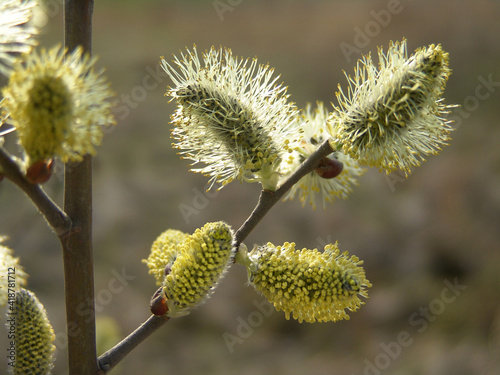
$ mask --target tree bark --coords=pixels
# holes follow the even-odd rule
[[[97,366],[95,326],[94,289],[92,232],[92,159],[90,155],[86,155],[81,163],[69,163],[65,165],[64,196],[64,210],[71,219],[74,226],[73,230],[66,236],[61,238],[64,266],[66,310],[68,337],[68,351],[69,373],[73,375],[88,374],[96,375],[97,371]],[[85,52],[90,53],[91,47],[93,0],[64,0],[64,28],[65,46],[70,52],[78,46],[82,46]]]

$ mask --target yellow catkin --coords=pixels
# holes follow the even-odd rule
[[[81,160],[85,154],[94,154],[96,146],[100,144],[103,134],[102,127],[114,124],[114,117],[111,108],[111,99],[114,95],[101,71],[95,71],[94,66],[97,60],[84,53],[82,48],[77,48],[69,54],[62,47],[56,47],[50,50],[43,50],[24,56],[24,61],[18,61],[10,75],[8,84],[2,91],[4,99],[1,103],[2,113],[17,130],[19,141],[25,152],[27,166],[42,160],[58,157],[64,162]]]
[[[223,222],[215,222],[206,224],[190,235],[171,229],[160,235],[153,245],[151,254],[146,263],[157,280],[162,279],[162,295],[165,299],[168,307],[167,316],[176,317],[188,314],[190,309],[198,305],[208,298],[232,262],[233,248],[232,250],[233,233],[229,225]]]
[[[386,54],[379,48],[379,67],[375,66],[370,56],[365,56],[358,64],[353,78],[348,76],[349,88],[346,94],[341,89],[337,94],[339,105],[331,115],[329,122],[332,136],[335,143],[341,145],[344,152],[362,164],[376,167],[388,173],[396,169],[400,169],[409,175],[412,167],[420,165],[426,155],[435,154],[449,141],[449,134],[452,130],[450,121],[445,120],[445,116],[453,106],[443,104],[442,95],[451,71],[449,67],[449,56],[440,45],[432,45],[416,50],[412,56],[407,56],[406,39],[401,42],[391,43]]]
[[[295,243],[287,243],[277,247],[270,243],[256,248],[249,253],[249,258],[251,262],[248,267],[250,281],[258,291],[262,293],[279,311],[284,311],[287,319],[292,317],[300,322],[304,321],[311,323],[317,321],[321,322],[336,321],[349,318],[346,310],[355,311],[363,304],[360,297],[367,298],[367,288],[371,286],[370,282],[366,279],[364,270],[361,266],[363,262],[355,256],[349,257],[347,252],[340,253],[337,244],[326,245],[323,252],[307,249],[295,250]]]
[[[164,232],[153,242],[149,257],[141,261],[149,267],[149,273],[155,277],[157,286],[162,285],[165,275],[165,267],[171,267],[176,258],[178,253],[178,249],[177,245],[186,239],[190,235],[178,230],[169,229]]]
[[[174,86],[165,93],[179,104],[171,119],[174,126],[172,132],[173,146],[181,150],[182,157],[192,160],[194,164],[205,163],[205,167],[192,169],[192,171],[202,173],[210,178],[210,187],[217,182],[223,187],[235,179],[250,182],[260,182],[265,190],[275,190],[280,176],[280,168],[282,159],[298,140],[300,132],[294,121],[298,113],[294,104],[288,101],[286,87],[276,84],[277,77],[273,77],[273,69],[266,65],[259,65],[256,59],[246,60],[234,57],[230,49],[217,49],[213,47],[200,58],[195,48],[174,59],[175,68],[162,58],[161,65],[173,81]]]
[[[13,375],[45,375],[50,374],[53,364],[55,348],[53,344],[55,337],[54,332],[47,317],[46,312],[44,308],[33,293],[22,288],[16,295],[15,308],[16,316],[15,314],[16,323],[15,328],[16,332],[15,345],[15,363],[13,370]]]
[[[307,202],[315,209],[316,207],[316,198],[319,194],[324,209],[327,202],[332,202],[336,199],[346,199],[351,191],[354,185],[357,185],[357,177],[361,176],[365,170],[359,166],[357,162],[349,156],[339,150],[335,150],[328,158],[335,160],[342,164],[343,168],[339,175],[334,178],[326,178],[320,174],[315,170],[307,174],[289,190],[284,199],[293,199],[297,194],[303,205]],[[284,159],[283,168],[282,168],[284,176],[292,174],[324,141],[329,140],[331,136],[327,130],[327,120],[329,115],[327,110],[322,102],[316,102],[317,106],[313,109],[312,105],[307,105],[300,118],[300,125],[303,129],[302,138],[299,149],[293,151]]]

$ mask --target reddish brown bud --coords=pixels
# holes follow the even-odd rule
[[[160,287],[155,293],[152,297],[150,303],[150,310],[152,314],[160,316],[165,315],[168,311],[167,299],[165,297],[163,291],[163,287]]]
[[[343,168],[343,163],[336,159],[333,159],[326,157],[320,160],[319,166],[318,166],[315,171],[320,177],[327,179],[335,178],[342,172]]]
[[[29,166],[26,172],[26,177],[29,182],[33,184],[40,184],[45,182],[49,180],[52,175],[54,167],[54,162],[52,158],[47,160],[41,160],[36,162]]]

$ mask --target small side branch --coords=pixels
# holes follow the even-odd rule
[[[98,374],[102,375],[106,374],[114,367],[128,354],[136,347],[153,333],[167,322],[170,318],[166,317],[152,315],[151,317],[122,341],[106,352],[97,358],[98,369]]]
[[[316,169],[321,159],[322,159],[330,154],[334,151],[328,141],[325,141],[308,159],[304,161],[296,171],[274,192],[264,190],[262,191],[257,205],[249,217],[235,233],[235,241],[234,246],[237,248],[268,212],[285,194],[295,184],[303,177],[307,174]]]
[[[238,247],[241,243],[267,213],[284,195],[288,190],[304,176],[315,169],[318,165],[321,159],[334,152],[327,140],[325,142],[274,192],[262,190],[261,194],[257,205],[250,216],[235,234],[235,246]],[[102,375],[106,374],[137,346],[169,320],[170,318],[152,315],[149,319],[123,340],[115,346],[100,356],[97,361],[98,367],[98,374]]]
[[[30,183],[26,179],[19,166],[8,152],[4,148],[0,147],[0,164],[2,172],[6,178],[13,182],[18,187],[28,196],[38,209],[52,228],[58,237],[62,238],[70,232],[72,228],[72,223],[69,217],[43,190],[40,185]]]

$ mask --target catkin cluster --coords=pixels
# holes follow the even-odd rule
[[[213,48],[199,57],[196,48],[175,58],[173,66],[162,59],[161,64],[175,85],[166,92],[178,105],[172,120],[174,127],[172,131],[173,145],[183,157],[207,166],[191,170],[210,176],[210,188],[216,181],[223,186],[236,179],[248,182],[260,182],[264,190],[275,191],[325,140],[330,143],[333,152],[321,160],[319,165],[290,190],[284,199],[296,197],[316,208],[315,194],[321,193],[323,205],[337,198],[345,198],[363,171],[359,165],[374,166],[389,173],[399,168],[407,175],[430,154],[436,154],[448,141],[452,129],[446,117],[452,107],[444,104],[442,96],[450,73],[448,54],[438,44],[418,49],[408,57],[406,40],[390,44],[386,53],[380,48],[378,67],[367,54],[358,63],[353,77],[348,76],[348,89],[337,93],[338,105],[329,112],[320,102],[314,112],[309,105],[302,113],[289,101],[284,86],[276,85],[270,67],[234,57],[230,50]]]

